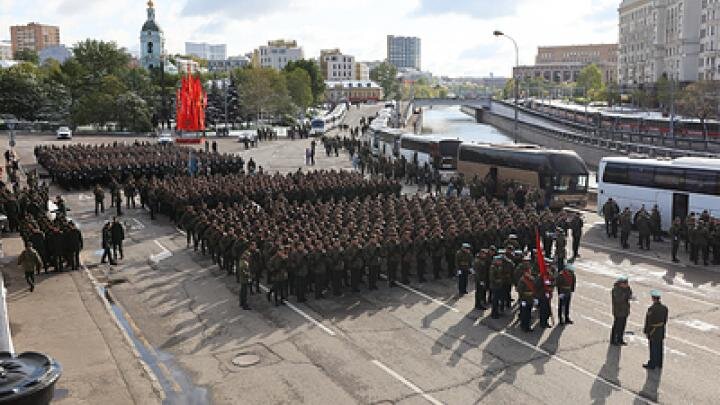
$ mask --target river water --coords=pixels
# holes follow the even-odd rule
[[[488,143],[502,144],[507,143],[512,143],[512,139],[508,136],[489,125],[476,123],[475,119],[461,112],[459,106],[441,107],[426,108],[423,112],[423,133],[428,133],[444,135],[456,137],[465,142]]]
[[[423,112],[423,133],[444,135],[456,137],[465,142],[504,144],[513,143],[512,138],[504,133],[489,125],[476,123],[475,119],[461,112],[459,106],[441,107],[426,108]],[[589,185],[592,190],[597,188],[595,173],[591,171],[589,178]]]

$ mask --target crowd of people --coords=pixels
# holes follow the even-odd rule
[[[500,316],[502,309],[509,307],[511,286],[516,286],[526,267],[535,282],[538,276],[537,266],[527,266],[536,247],[536,228],[545,231],[542,236],[549,267],[556,270],[553,274],[572,270],[565,263],[566,233],[579,242],[580,236],[575,223],[582,221],[579,216],[545,210],[538,212],[532,205],[521,208],[512,202],[506,205],[496,199],[479,198],[399,196],[393,193],[374,197],[345,195],[337,199],[312,201],[291,200],[281,195],[260,206],[247,201],[220,203],[213,209],[206,206],[186,206],[177,223],[186,232],[188,246],[209,257],[229,274],[234,273],[244,286],[240,305],[248,307],[247,291],[258,292],[261,279],[272,285],[270,294],[277,305],[292,294],[302,303],[311,290],[319,300],[328,294],[341,295],[344,288],[359,292],[361,285],[373,290],[382,276],[392,288],[397,283],[426,282],[429,278],[458,277],[460,294],[465,294],[469,268],[475,267],[478,287],[489,294],[476,294],[478,308],[493,302],[493,316]],[[502,260],[497,271],[492,270],[493,260],[499,256]],[[485,260],[472,267],[474,258]],[[533,286],[533,295],[540,293]],[[460,253],[467,249],[467,257]]]
[[[203,176],[178,176],[152,180],[148,184],[146,193],[157,203],[156,211],[167,215],[173,220],[188,206],[199,206],[203,204],[213,209],[220,203],[228,205],[238,202],[252,201],[263,206],[268,205],[281,195],[292,201],[327,201],[345,196],[351,198],[359,196],[394,193],[399,194],[401,186],[396,182],[387,180],[365,180],[361,174],[347,171],[323,170],[304,173],[299,170],[295,173],[283,174],[269,174],[265,173]]]
[[[720,265],[720,219],[712,217],[709,211],[705,210],[699,215],[691,211],[686,218],[675,217],[668,232],[671,244],[671,257],[674,262],[679,262],[678,255],[680,247],[684,244],[684,251],[689,254],[689,260],[697,266],[701,261],[703,265]],[[637,246],[641,249],[650,250],[650,242],[663,242],[662,219],[661,214],[656,204],[649,212],[643,204],[634,214],[629,207],[625,207],[621,210],[616,200],[609,198],[602,207],[601,211],[604,217],[607,237],[615,238],[620,237],[620,246],[624,249],[628,249],[630,245],[629,239],[633,228],[637,228],[638,234]]]
[[[109,185],[113,179],[119,182],[124,182],[131,178],[149,177],[153,176],[159,178],[189,173],[217,174],[236,173],[243,169],[244,163],[241,157],[229,154],[210,153],[171,144],[163,144],[136,141],[132,143],[118,142],[94,145],[86,144],[58,145],[38,145],[34,151],[38,163],[48,171],[54,182],[66,189],[80,189],[93,187],[98,184]]]

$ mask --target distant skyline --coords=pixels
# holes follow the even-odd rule
[[[306,57],[317,57],[321,49],[338,47],[345,53],[354,55],[358,61],[381,60],[386,56],[386,34],[416,36],[422,38],[422,67],[436,75],[454,76],[511,76],[515,57],[510,40],[492,37],[493,30],[502,30],[516,39],[520,48],[520,64],[533,64],[538,46],[618,42],[617,11],[620,0],[505,0],[500,2],[493,0],[368,0],[356,2],[340,2],[325,0],[155,0],[156,20],[165,33],[166,47],[170,53],[183,53],[185,42],[227,43],[228,56],[244,54],[271,39],[295,39],[304,49]],[[146,17],[146,1],[57,0],[0,0],[0,39],[10,39],[9,26],[35,22],[60,26],[61,43],[71,45],[88,37],[115,42],[137,55],[139,47],[139,31]]]

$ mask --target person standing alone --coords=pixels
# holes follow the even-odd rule
[[[43,262],[39,254],[35,251],[31,242],[26,242],[24,251],[19,255],[17,263],[22,266],[26,282],[28,283],[30,292],[34,292],[34,286],[35,282],[34,275],[35,272],[40,273],[40,270],[43,266]]]
[[[632,296],[632,291],[628,284],[628,280],[626,276],[620,276],[616,281],[611,293],[612,301],[612,308],[614,320],[611,332],[610,344],[618,346],[627,344],[624,340],[624,335],[628,317],[630,312],[630,300]]]

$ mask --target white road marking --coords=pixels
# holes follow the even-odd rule
[[[152,255],[150,257],[150,261],[156,264],[163,260],[164,260],[172,256],[172,253],[166,248],[157,240],[154,240],[154,242],[162,251],[161,253]]]
[[[603,378],[598,375],[583,368],[573,363],[547,351],[539,347],[533,345],[505,331],[499,331],[498,333],[524,346],[536,351],[557,361],[589,377],[595,381],[602,383],[616,390],[618,390],[632,397],[637,401],[643,403],[652,404],[653,402],[623,387]]]
[[[684,344],[720,357],[720,351],[715,350],[706,346],[698,344],[676,336],[670,334],[666,334],[666,338],[674,340]],[[580,298],[596,304],[602,305],[606,305],[608,304],[577,294],[576,295]],[[643,327],[645,326],[637,322],[632,321],[628,319],[627,323],[639,327]],[[597,312],[599,312],[608,317],[612,317],[612,315],[601,311],[596,308],[592,308]]]
[[[617,390],[619,390],[631,396],[637,400],[644,403],[654,403],[645,398],[629,390],[610,381],[606,380],[591,372],[573,363],[547,351],[541,348],[531,344],[503,330],[496,332],[499,334],[522,345],[540,353],[553,359],[591,378],[609,386]],[[441,303],[445,307],[454,308],[442,302],[416,290],[410,288],[409,291],[417,293],[421,296],[426,297],[437,303]],[[460,311],[455,308],[454,313]],[[399,283],[397,284],[403,286],[403,285]]]
[[[689,320],[676,320],[673,322],[677,323],[682,324],[688,327],[699,330],[703,332],[711,332],[720,329],[718,326],[699,320],[695,319],[691,319]]]
[[[409,286],[402,283],[396,281],[396,284],[405,289],[416,294],[417,295],[425,299],[433,302],[438,305],[457,313],[461,313],[458,309],[453,306],[449,305],[442,301],[434,298],[428,295]]]
[[[657,280],[661,280],[662,275],[657,275],[661,272],[653,272],[639,265],[633,265],[631,270],[625,267],[621,268],[628,271],[622,272],[619,266],[613,264],[609,265],[597,262],[576,262],[575,267],[595,274],[607,276],[612,278],[616,278],[621,275],[626,274],[630,272],[632,276],[629,281],[634,282],[650,281],[651,279],[643,276],[654,275]],[[720,306],[719,304],[697,298],[692,297],[687,294],[692,294],[698,296],[705,297],[705,295],[689,288],[679,286],[672,284],[668,284],[662,281],[661,289],[673,290],[666,293],[676,295],[688,300],[712,307],[716,307]],[[617,267],[618,271],[613,270],[612,267]],[[639,277],[633,274],[641,274]]]
[[[140,230],[145,229],[145,225],[140,221],[136,218],[131,218],[132,221],[135,222],[135,225],[131,227],[134,229]]]
[[[336,336],[336,333],[332,330],[324,325],[320,322],[309,315],[288,301],[283,299],[283,303],[295,312],[318,327],[325,332],[331,336]],[[266,292],[270,291],[265,285],[260,284],[261,289]]]
[[[636,342],[646,347],[648,346],[648,340],[640,336],[632,334],[626,334],[623,338],[632,342]],[[594,318],[583,315],[581,317],[593,323],[597,324],[611,330],[612,325],[601,321]],[[678,350],[665,346],[665,352],[668,353],[673,354],[684,357],[687,357],[687,354]]]
[[[598,289],[608,292],[612,291],[612,288],[600,285],[595,283],[589,282],[577,282],[578,286],[586,286],[591,288]]]
[[[402,383],[415,392],[420,395],[429,402],[435,405],[442,405],[444,404],[433,397],[427,394],[421,389],[410,381],[405,378],[379,361],[377,360],[371,360],[371,362],[394,378]]]
[[[78,197],[79,201],[83,201],[92,200],[95,198],[93,196],[89,196],[84,194],[79,194]]]

